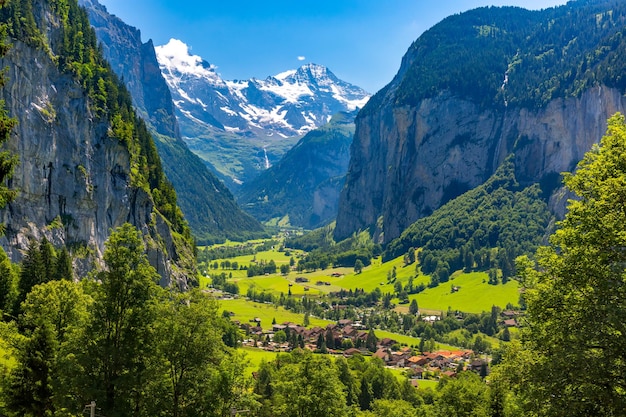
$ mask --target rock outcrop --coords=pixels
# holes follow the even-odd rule
[[[130,153],[126,144],[111,135],[111,127],[105,119],[95,117],[87,93],[73,75],[61,72],[52,57],[53,53],[44,46],[34,46],[12,38],[12,47],[0,61],[0,66],[7,69],[7,83],[1,91],[9,115],[16,118],[18,123],[7,146],[9,151],[19,157],[19,163],[9,185],[18,191],[17,198],[0,212],[0,217],[6,229],[0,243],[14,261],[19,261],[32,240],[45,237],[57,247],[64,245],[72,249],[81,276],[102,260],[104,244],[113,228],[129,221],[143,233],[148,259],[162,277],[161,285],[168,286],[174,283],[182,287],[187,286],[187,279],[195,273],[192,248],[175,236],[165,218],[157,211],[151,194],[144,188],[133,184]],[[49,39],[58,39],[61,22],[45,1],[33,4],[34,20]]]
[[[383,242],[389,242],[415,221],[427,215],[451,199],[484,182],[510,153],[515,153],[516,176],[522,184],[540,183],[547,200],[560,183],[560,173],[572,170],[583,156],[604,134],[608,117],[618,111],[624,112],[626,104],[618,72],[621,50],[624,46],[620,32],[625,7],[602,13],[609,2],[572,2],[566,6],[541,12],[530,12],[519,9],[486,8],[448,18],[416,41],[404,58],[399,72],[392,82],[373,97],[357,118],[349,170],[340,201],[335,237],[341,239],[359,230],[375,228]],[[490,59],[503,67],[499,77],[491,66],[480,67],[481,63]],[[565,200],[554,197],[551,204],[553,210],[562,214]],[[460,56],[477,56],[477,62],[465,62],[454,55],[456,50]],[[560,43],[545,45],[540,40],[552,37]],[[514,30],[515,16],[521,21],[519,35]],[[597,28],[597,32],[577,32],[586,26]],[[467,74],[468,79],[460,80],[450,74]],[[599,48],[606,54],[599,58],[592,53]],[[457,38],[455,31],[464,31],[466,38]],[[487,79],[495,80],[485,87],[480,83]],[[514,26],[501,31],[499,24]],[[480,26],[482,20],[490,22],[490,26]],[[478,39],[486,33],[490,35],[487,40]],[[547,78],[536,80],[537,74],[543,74]],[[503,56],[493,57],[500,48]],[[567,29],[567,39],[560,32]],[[550,48],[549,53],[536,52]]]

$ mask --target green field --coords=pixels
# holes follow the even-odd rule
[[[418,347],[420,343],[420,339],[418,338],[405,335],[398,334],[383,330],[375,329],[375,333],[378,339],[389,338],[395,340],[402,345]],[[453,346],[437,342],[437,349],[442,350],[458,350],[458,347]]]
[[[359,274],[355,274],[352,270],[341,279],[336,282],[337,285],[346,289],[354,289],[358,288],[370,292],[379,287],[383,293],[393,292],[394,288],[394,283],[388,283],[387,276],[390,271],[392,271],[395,265],[397,280],[405,284],[408,282],[410,276],[415,276],[415,265],[404,266],[403,259],[400,257],[385,263],[381,263],[380,259],[374,259],[371,265],[367,267]],[[414,281],[416,285],[421,281],[418,279]]]
[[[234,320],[238,320],[244,324],[255,318],[261,318],[261,327],[265,330],[270,330],[272,327],[272,322],[274,318],[277,323],[291,322],[302,325],[304,321],[304,315],[292,312],[270,304],[263,304],[249,301],[243,298],[228,300],[220,300],[220,312],[224,310],[236,313],[231,318]],[[312,317],[310,317],[310,326],[317,326],[324,327],[333,322]]]
[[[262,361],[270,362],[275,359],[279,352],[266,351],[258,348],[248,347],[242,347],[238,349],[245,353],[245,357],[248,362],[247,371],[251,373],[254,371],[258,370],[259,367]]]
[[[507,284],[489,285],[487,281],[488,275],[483,272],[473,272],[466,274],[460,274],[446,283],[441,284],[434,288],[428,288],[418,295],[410,295],[410,299],[416,298],[420,309],[439,311],[444,312],[449,309],[472,313],[479,313],[485,311],[490,311],[493,305],[503,308],[509,303],[517,305],[519,298],[519,285],[517,281],[511,280]],[[450,290],[452,286],[460,287],[458,291],[454,293]]]
[[[266,291],[277,295],[290,293],[295,296],[307,295],[313,297],[319,296],[344,289],[363,289],[369,293],[378,287],[384,293],[394,293],[394,284],[388,281],[388,274],[396,267],[396,280],[406,285],[410,277],[415,276],[415,265],[405,266],[401,257],[383,264],[377,259],[360,274],[355,274],[351,268],[333,268],[309,273],[292,271],[285,276],[278,274],[248,277],[246,270],[212,270],[208,273],[226,273],[232,275],[231,281],[238,283],[240,294],[245,295],[250,287],[254,286],[257,291]],[[462,273],[457,271],[448,282],[433,288],[429,288],[418,294],[411,295],[409,299],[416,299],[421,310],[438,314],[449,309],[473,313],[489,311],[493,305],[503,308],[509,303],[517,305],[519,298],[519,284],[513,280],[504,285],[488,285],[487,274],[483,272]],[[289,263],[290,256],[276,250],[270,250],[251,255],[237,257],[228,260],[249,266],[255,257],[257,262],[264,260],[268,262],[272,259],[278,266]],[[414,280],[414,285],[429,283],[429,276],[419,275]],[[210,279],[202,277],[200,281],[201,287],[205,287],[210,283]],[[304,277],[310,281],[303,283],[295,282],[297,277]],[[399,312],[408,309],[408,305],[398,306]],[[459,287],[459,291],[452,293],[451,286]],[[333,273],[343,274],[339,277],[331,277]]]

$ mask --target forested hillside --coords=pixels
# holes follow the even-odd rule
[[[349,149],[354,133],[354,119],[356,112],[349,113],[341,112],[332,117],[329,123],[308,133],[274,165],[249,182],[242,185],[238,200],[246,210],[262,221],[285,217],[290,225],[313,229],[327,224],[334,219],[337,211],[339,195],[344,183],[349,160]]]
[[[9,112],[19,120],[7,149],[17,154],[21,162],[12,183],[18,192],[17,197],[4,214],[7,240],[4,245],[15,259],[19,259],[19,249],[24,250],[30,239],[45,236],[55,245],[82,249],[83,256],[94,262],[100,256],[111,228],[129,221],[142,230],[150,260],[160,273],[165,285],[174,275],[182,286],[195,272],[192,237],[189,228],[177,203],[176,192],[165,176],[156,147],[144,123],[135,114],[129,93],[104,60],[85,12],[74,0],[34,1],[7,1],[0,11],[0,16],[12,44],[3,63],[8,66],[5,96]]]
[[[557,185],[560,172],[571,171],[606,129],[606,121],[614,112],[626,109],[624,71],[626,4],[613,0],[581,0],[545,10],[530,11],[513,7],[483,7],[448,17],[422,34],[409,48],[394,79],[373,97],[358,115],[349,168],[337,218],[336,238],[342,239],[359,230],[378,227],[387,243],[398,237],[408,226],[464,192],[485,182],[510,154],[515,154],[516,179],[524,186],[536,183]],[[564,212],[563,203],[552,212]]]
[[[492,177],[482,185],[460,196],[438,209],[429,216],[419,220],[408,228],[403,234],[388,245],[383,255],[383,260],[389,260],[418,248],[422,249],[419,255],[422,273],[432,276],[431,286],[447,281],[450,273],[462,269],[469,271],[475,269],[482,270],[499,269],[505,281],[514,275],[514,263],[517,256],[534,253],[543,240],[551,216],[538,184],[524,188],[516,181],[514,164],[512,157],[505,161]]]

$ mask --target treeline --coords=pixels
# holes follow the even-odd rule
[[[326,356],[313,354],[308,351],[296,350],[289,354],[281,354],[274,361],[262,363],[258,372],[253,392],[259,396],[260,407],[255,414],[261,416],[338,416],[368,417],[373,416],[400,417],[429,417],[467,415],[484,416],[493,415],[498,409],[499,386],[493,387],[485,384],[477,373],[468,371],[462,372],[455,378],[443,377],[435,390],[429,389],[417,390],[407,378],[400,382],[377,357],[367,361],[361,354],[347,359],[340,357],[334,360]]]
[[[515,274],[515,257],[524,254],[532,254],[542,242],[550,217],[547,205],[541,198],[541,191],[538,185],[525,188],[520,187],[515,177],[513,160],[510,156],[489,180],[482,185],[449,202],[427,217],[419,220],[402,233],[400,237],[389,244],[383,254],[384,262],[407,253],[407,259],[416,248],[421,248],[417,256],[423,274],[431,275],[431,287],[448,281],[450,274],[457,270],[490,270],[490,283],[505,282]]]
[[[380,255],[382,251],[381,245],[373,242],[368,232],[354,233],[351,237],[339,242],[334,242],[333,235],[335,224],[333,223],[329,225],[300,236],[290,238],[285,241],[285,247],[309,251],[305,257],[299,261],[297,266],[299,271],[314,271],[318,269],[325,269],[330,266],[337,267],[354,267],[358,260],[363,266],[367,266],[371,264],[371,259]]]
[[[184,293],[160,288],[157,283],[161,278],[146,258],[141,233],[126,223],[113,232],[106,244],[103,269],[78,282],[72,280],[71,262],[65,250],[55,250],[47,241],[32,245],[21,265],[11,265],[4,252],[0,251],[1,286],[3,321],[0,325],[2,349],[12,361],[4,362],[0,379],[0,413],[8,416],[81,415],[86,404],[96,401],[99,414],[111,416],[227,415],[233,407],[246,407],[251,381],[244,376],[245,363],[233,348],[237,343],[237,331],[233,324],[219,316],[217,303],[196,290]]]

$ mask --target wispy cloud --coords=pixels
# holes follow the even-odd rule
[[[297,58],[299,61],[303,61],[307,58],[304,56],[299,56]]]

